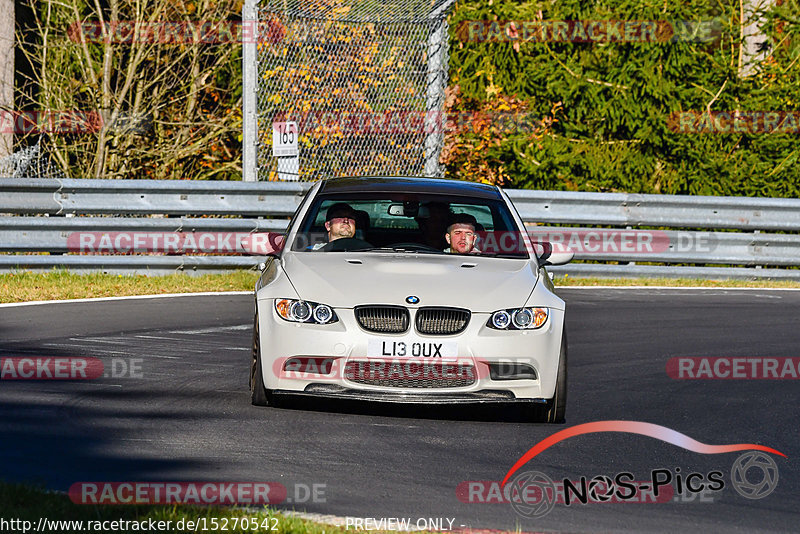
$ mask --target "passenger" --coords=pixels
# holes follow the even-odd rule
[[[476,254],[481,252],[475,246],[479,225],[474,216],[464,213],[457,213],[452,216],[447,227],[445,238],[449,246],[443,251],[447,253],[462,254]]]
[[[338,239],[347,238],[354,238],[356,230],[356,211],[347,203],[340,202],[329,207],[326,214],[326,218],[325,227],[327,231],[327,243],[318,243],[313,246],[311,250],[318,250],[330,243]]]

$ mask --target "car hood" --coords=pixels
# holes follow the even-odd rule
[[[362,252],[358,253],[339,252],[319,253],[304,252],[283,254],[283,268],[300,298],[341,308],[347,308],[367,304],[387,304],[407,306],[406,298],[413,295],[420,298],[419,306],[446,306],[466,308],[474,312],[491,312],[501,308],[523,306],[538,280],[538,268],[528,260],[448,255]]]

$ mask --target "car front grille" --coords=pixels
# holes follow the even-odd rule
[[[455,388],[470,386],[476,382],[475,366],[465,363],[438,363],[407,361],[402,362],[373,360],[371,361],[350,361],[345,365],[344,378],[354,383],[391,388],[430,389]]]
[[[355,315],[359,325],[367,331],[379,333],[402,333],[408,330],[409,324],[409,313],[407,309],[401,307],[383,306],[360,306],[355,308]]]
[[[422,308],[418,310],[415,321],[416,329],[419,333],[430,335],[451,335],[456,334],[464,330],[469,323],[470,315],[470,311],[457,308],[431,307],[429,308]]]

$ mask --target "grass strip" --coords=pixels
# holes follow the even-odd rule
[[[99,273],[81,274],[61,270],[44,273],[21,272],[0,275],[0,303],[23,302],[41,300],[61,300],[85,298],[180,293],[234,291],[251,291],[259,274],[251,271],[236,271],[224,274],[189,275],[183,273],[164,276],[124,275],[112,275]],[[563,275],[554,277],[555,286],[650,286],[728,288],[800,288],[800,282],[790,281],[711,280],[701,279],[645,278],[598,278]]]
[[[84,298],[180,293],[233,291],[252,291],[259,274],[251,271],[236,271],[224,274],[187,275],[182,273],[162,276],[128,275],[114,275],[99,273],[79,274],[61,270],[44,273],[21,272],[17,273],[0,274],[0,303],[23,302],[41,300],[60,300]]]
[[[557,287],[562,286],[649,286],[672,287],[696,287],[719,288],[800,288],[800,282],[796,281],[740,280],[721,280],[674,278],[609,278],[587,277],[575,277],[567,275],[555,276],[554,283]]]

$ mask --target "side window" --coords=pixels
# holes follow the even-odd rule
[[[297,219],[299,213],[303,210],[306,205],[310,200],[314,187],[312,186],[306,193],[293,214],[290,219],[286,229],[283,234],[283,240],[284,244],[288,242],[288,235],[291,230],[293,225],[296,226],[300,223]],[[293,251],[295,249],[294,244],[292,247]]]

